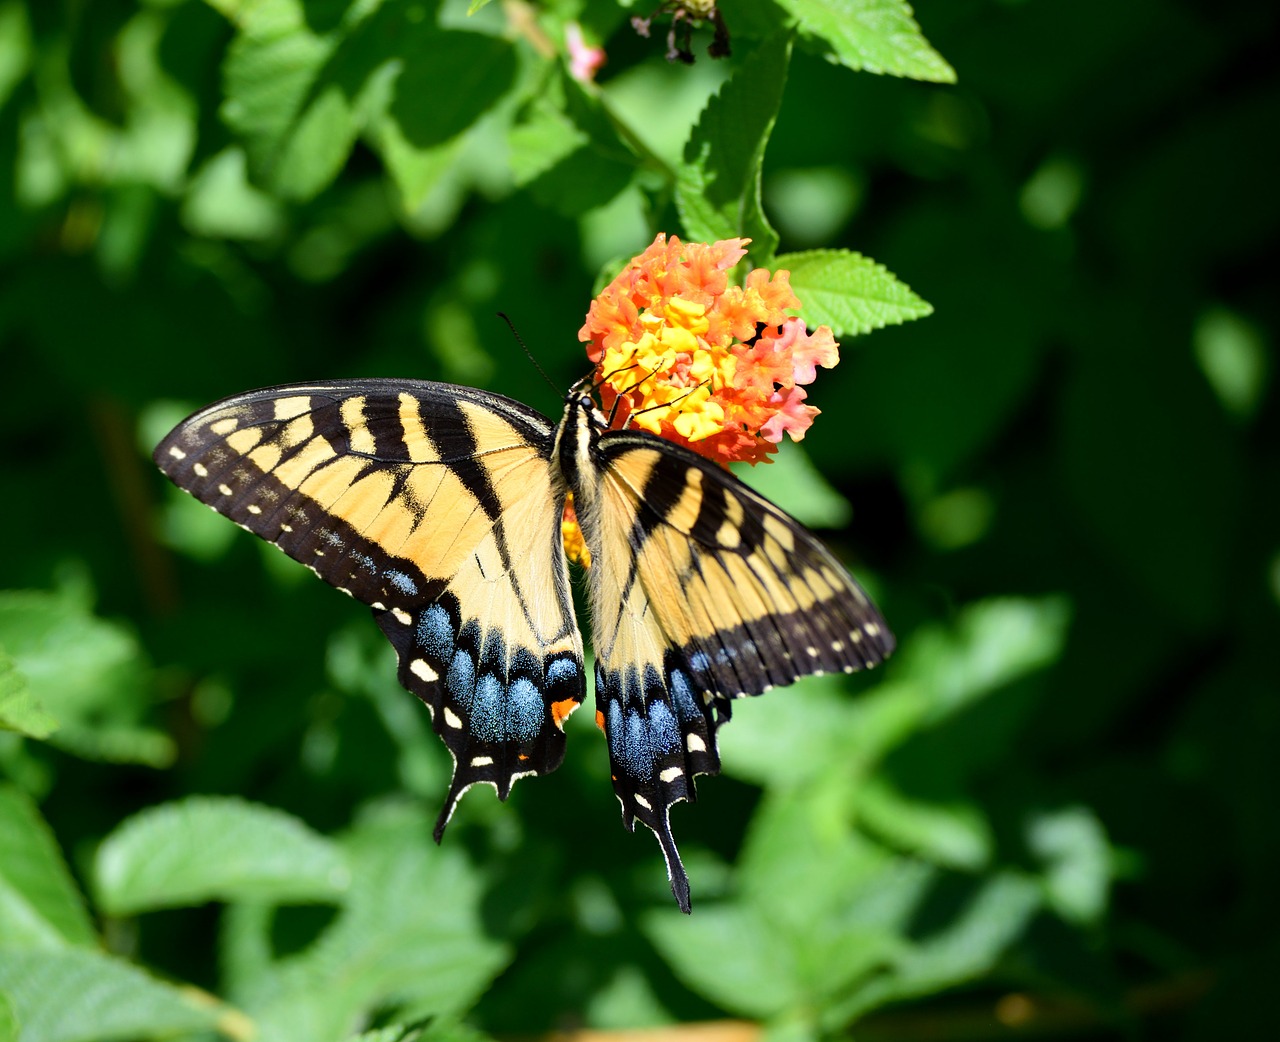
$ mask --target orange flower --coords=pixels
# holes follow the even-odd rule
[[[746,239],[684,244],[660,234],[649,248],[633,260],[593,302],[580,335],[595,366],[602,408],[612,416],[613,427],[634,426],[667,438],[723,465],[738,461],[759,462],[770,457],[786,432],[799,441],[819,411],[803,403],[806,395],[800,385],[813,382],[817,366],[829,368],[838,362],[838,346],[827,326],[810,335],[801,320],[787,313],[800,305],[789,284],[789,272],[753,269],[742,286],[728,285],[728,273],[745,255]]]
[[[561,534],[566,553],[570,561],[576,562],[586,568],[591,566],[591,555],[578,523],[572,493],[569,493],[566,499],[561,525]]]
[[[724,466],[737,461],[756,463],[769,459],[786,433],[799,442],[820,410],[805,403],[805,385],[814,381],[817,367],[831,368],[838,363],[838,345],[826,325],[809,334],[802,320],[787,313],[801,306],[790,287],[788,271],[751,270],[743,286],[729,285],[728,273],[746,254],[747,238],[688,244],[661,234],[594,299],[579,335],[596,370],[594,376],[602,409],[610,416],[612,428],[638,427],[678,443]],[[569,558],[590,564],[570,503],[565,508],[564,537]]]

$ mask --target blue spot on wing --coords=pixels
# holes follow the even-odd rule
[[[469,655],[464,651],[459,650],[453,657],[446,674],[445,687],[457,705],[470,712],[475,694],[475,667]]]
[[[471,715],[471,731],[475,736],[488,741],[498,741],[502,739],[502,687],[496,676],[485,672],[480,678],[476,686]]]
[[[447,662],[452,657],[454,650],[454,635],[452,621],[448,613],[442,606],[435,604],[427,608],[420,616],[417,627],[417,644],[438,661]]]
[[[537,736],[543,725],[545,713],[542,697],[537,687],[528,679],[518,678],[511,685],[507,692],[507,737],[525,741],[531,740]]]
[[[386,570],[384,575],[394,588],[400,592],[409,596],[418,596],[418,586],[407,573],[397,570]]]
[[[671,670],[671,690],[677,713],[681,721],[691,722],[701,717],[701,713],[698,707],[686,676],[681,670]]]
[[[560,658],[552,661],[546,672],[547,681],[554,686],[563,680],[576,681],[579,671],[577,663],[570,659]]]
[[[653,750],[659,755],[671,753],[679,749],[681,745],[680,729],[675,718],[665,703],[655,702],[650,705],[648,711],[649,739]]]

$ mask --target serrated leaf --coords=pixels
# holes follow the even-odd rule
[[[794,17],[802,33],[822,45],[832,59],[852,69],[894,75],[935,82],[955,83],[956,75],[953,69],[927,42],[914,18],[910,5],[903,0],[776,0],[779,5]]]
[[[69,752],[89,758],[163,765],[171,761],[174,749],[170,737],[137,725],[137,718],[150,706],[150,671],[134,635],[121,625],[93,616],[84,598],[74,591],[6,591],[0,594],[0,645],[27,682],[28,694],[61,724],[50,736],[51,743]]]
[[[299,902],[335,899],[349,883],[349,873],[338,848],[298,820],[278,810],[230,798],[194,797],[143,811],[127,820],[102,842],[94,862],[94,891],[103,910],[120,915],[152,909],[237,899]]]
[[[897,324],[930,315],[934,309],[880,264],[855,252],[843,250],[816,250],[777,256],[773,267],[791,272],[791,286],[802,303],[802,316],[811,328],[827,324],[838,338],[861,334],[888,325]]]
[[[91,950],[72,948],[56,951],[40,951],[0,948],[0,992],[6,993],[21,1026],[21,1042],[97,1042],[168,1037],[179,1033],[213,1029],[218,1023],[218,1008],[153,978],[120,959]]]
[[[419,33],[403,54],[405,66],[396,82],[389,113],[398,122],[406,140],[418,148],[428,148],[442,144],[470,127],[508,91],[514,83],[517,69],[514,49],[508,41],[481,33],[441,30]]]
[[[289,198],[301,200],[311,199],[335,179],[345,164],[357,137],[358,128],[350,101],[338,86],[329,85],[320,90],[293,125],[287,146],[282,152],[273,180],[282,194]]]
[[[224,121],[244,142],[254,176],[261,181],[270,181],[288,134],[302,108],[321,67],[332,52],[334,43],[309,31],[298,0],[263,0],[255,5],[245,5],[237,18],[240,31],[229,46],[223,68],[224,103],[220,112]]]
[[[956,712],[980,698],[1059,659],[1064,644],[1071,615],[1068,603],[1058,596],[1038,599],[994,598],[967,606],[951,629],[932,628],[918,631],[900,653],[896,674],[911,680],[933,695],[928,722],[936,722]]]
[[[790,56],[790,41],[783,45],[772,42],[755,51],[711,99],[690,136],[676,188],[676,201],[685,231],[690,239],[708,242],[742,236],[751,238],[750,255],[758,266],[769,263],[779,239],[764,215],[761,199],[761,171],[766,148],[781,102]]]
[[[674,973],[691,988],[735,1014],[760,1019],[772,1019],[797,1004],[801,996],[796,980],[796,969],[785,947],[779,944],[770,924],[751,908],[740,903],[698,909],[691,918],[676,912],[654,912],[643,921],[644,932]]]
[[[913,853],[941,866],[972,871],[986,867],[992,856],[994,841],[989,824],[975,805],[959,800],[944,803],[915,799],[903,793],[882,775],[866,780],[857,793],[859,816],[865,827],[897,848]]]
[[[96,935],[80,894],[50,830],[32,801],[15,787],[0,785],[0,885],[0,936],[6,945],[28,947],[60,947],[67,944],[89,946],[96,944]]]
[[[271,956],[271,916],[255,905],[233,905],[229,910],[225,948],[233,1000],[254,1017],[264,1039],[335,1037],[373,1011],[392,1011],[403,1021],[465,1011],[500,972],[510,956],[505,946],[488,937],[480,916],[481,874],[457,845],[439,847],[430,839],[431,823],[412,809],[390,808],[361,823],[341,843],[351,868],[352,885],[342,899],[339,915],[311,947],[296,955],[278,959]]]
[[[43,739],[57,729],[58,721],[53,715],[47,712],[33,695],[26,679],[9,656],[0,647],[0,728],[17,732],[33,738]]]

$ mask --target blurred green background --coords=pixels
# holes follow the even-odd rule
[[[781,1039],[1264,1038],[1279,966],[1280,424],[1273,369],[1277,313],[1275,134],[1280,118],[1276,4],[1081,0],[919,0],[914,16],[956,74],[955,85],[861,72],[797,43],[763,168],[763,207],[785,250],[846,248],[874,257],[935,307],[932,317],[843,340],[842,362],[810,391],[823,414],[802,446],[822,478],[789,453],[764,477],[865,579],[901,640],[898,656],[872,678],[808,681],[742,706],[720,736],[725,769],[672,817],[693,880],[694,916],[674,911],[653,837],[620,831],[603,742],[582,712],[561,771],[517,786],[508,805],[473,791],[437,850],[428,833],[448,779],[448,758],[365,611],[167,485],[149,463],[150,446],[189,410],[231,392],[294,380],[397,375],[484,385],[554,414],[560,405],[493,314],[505,310],[561,387],[586,370],[577,334],[602,265],[641,250],[658,230],[684,235],[668,177],[706,100],[781,23],[768,0],[722,5],[736,54],[687,66],[663,61],[665,22],[643,41],[612,2],[489,5],[475,16],[429,4],[282,0],[0,0],[0,273],[4,549],[0,563],[0,694],[59,720],[47,740],[0,734],[0,1039],[202,1037],[325,1039],[405,1022],[460,1036],[647,1027],[742,1017]],[[556,34],[574,18],[608,50],[598,99],[555,71]],[[219,997],[194,1006],[178,982]]]

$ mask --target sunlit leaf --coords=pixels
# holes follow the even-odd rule
[[[55,948],[67,945],[94,946],[96,935],[80,894],[70,874],[54,837],[33,803],[13,786],[0,786],[0,867],[0,944],[26,948]]]
[[[991,827],[976,806],[965,801],[931,802],[912,798],[901,792],[888,779],[877,777],[867,781],[858,792],[859,814],[867,828],[899,849],[918,854],[936,864],[959,869],[975,870],[985,867],[991,858],[994,842]]]
[[[693,917],[685,917],[676,912],[655,913],[645,921],[646,933],[674,971],[689,986],[734,1014],[763,1019],[776,1017],[800,1000],[796,969],[783,945],[779,945],[769,923],[750,907],[736,904],[698,909]]]
[[[341,842],[351,873],[351,886],[342,898],[338,916],[309,949],[277,960],[271,956],[270,917],[260,905],[234,905],[230,910],[226,946],[232,998],[258,1022],[265,1038],[332,1037],[372,1011],[395,1007],[404,1021],[465,1010],[500,971],[509,956],[504,945],[486,936],[479,914],[481,876],[457,845],[437,846],[430,838],[430,823],[413,811],[389,808],[366,819]]]
[[[812,329],[823,324],[830,326],[838,338],[866,333],[878,328],[927,316],[934,310],[881,265],[856,253],[838,250],[817,250],[777,256],[775,267],[791,271],[791,284],[803,306],[801,315]]]
[[[1043,862],[1048,902],[1058,914],[1071,921],[1095,924],[1105,912],[1112,873],[1111,849],[1104,829],[1094,812],[1083,806],[1070,806],[1056,810],[1039,812],[1027,823],[1027,843],[1032,852]]]
[[[170,738],[135,722],[150,701],[149,668],[133,634],[120,624],[95,617],[76,592],[0,591],[0,645],[27,684],[26,695],[62,725],[49,736],[55,745],[87,758],[163,765],[171,761],[174,752]],[[9,680],[11,696],[23,698]]]
[[[333,899],[344,891],[350,879],[343,857],[328,841],[306,828],[301,822],[279,811],[230,798],[194,797],[151,808],[126,821],[103,841],[95,858],[94,887],[101,907],[118,916],[156,908],[235,899],[306,901]]]
[[[689,139],[676,188],[676,199],[685,231],[691,240],[711,241],[742,236],[751,238],[750,255],[758,263],[767,263],[777,244],[777,236],[766,220],[761,203],[761,169],[766,147],[780,107],[790,55],[790,45],[763,45],[742,64],[708,104]]]
[[[0,948],[0,993],[6,993],[20,1026],[22,1042],[96,1042],[100,1040],[159,1039],[179,1033],[213,1029],[218,1021],[218,1011],[207,1000],[203,1001],[155,979],[118,958],[90,950],[74,948],[55,951]]]
[[[802,32],[827,48],[834,59],[852,69],[903,76],[935,82],[955,82],[955,71],[926,41],[906,0],[777,0],[778,4],[796,19]]]
[[[57,729],[58,720],[47,712],[32,695],[26,679],[9,656],[0,647],[0,728],[14,731],[35,738],[44,738]]]

